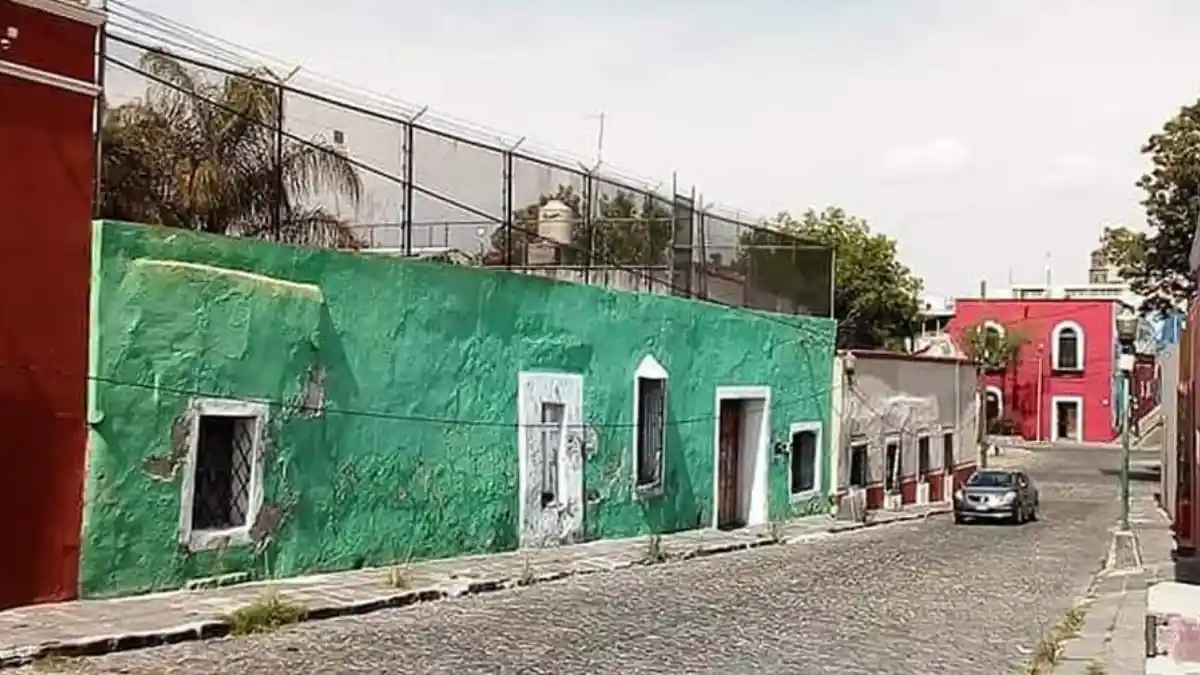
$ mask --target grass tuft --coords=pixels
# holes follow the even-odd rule
[[[233,612],[228,618],[231,635],[247,635],[270,632],[284,626],[297,623],[303,620],[307,612],[303,606],[286,600],[274,589],[270,589],[258,600]]]

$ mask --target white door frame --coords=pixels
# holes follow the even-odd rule
[[[721,402],[725,400],[739,400],[744,402],[742,413],[742,437],[741,450],[752,454],[754,471],[750,481],[749,507],[747,511],[746,526],[763,525],[768,519],[768,498],[770,446],[770,408],[771,388],[767,386],[717,386],[715,395],[713,445],[713,503],[711,525],[714,529],[718,527],[720,510],[720,414]]]
[[[518,535],[520,548],[551,546],[582,538],[584,505],[582,456],[583,424],[583,376],[575,373],[549,372],[519,372],[518,376],[517,415],[518,491]],[[561,402],[564,406],[564,431],[557,459],[560,482],[559,488],[563,503],[553,513],[540,508],[537,521],[530,530],[526,522],[536,498],[531,490],[541,485],[531,484],[528,474],[531,463],[530,453],[533,448],[529,436],[530,428],[540,428],[541,424],[534,411],[545,401]],[[562,480],[568,476],[576,480]]]
[[[1051,397],[1051,424],[1050,435],[1051,441],[1070,440],[1081,443],[1083,442],[1083,432],[1084,412],[1083,397],[1079,395],[1057,395]],[[1077,412],[1077,421],[1075,437],[1071,439],[1058,439],[1059,417],[1059,403],[1075,404]]]

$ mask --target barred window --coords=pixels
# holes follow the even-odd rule
[[[269,409],[265,404],[223,399],[200,399],[192,402],[190,444],[181,497],[180,542],[194,551],[250,543],[250,533],[262,502],[260,441]]]
[[[640,489],[659,485],[662,480],[662,458],[665,445],[665,422],[666,380],[637,378],[637,404],[638,408],[636,457],[637,463],[636,484]]]
[[[253,417],[211,416],[203,415],[199,418],[194,491],[192,506],[192,527],[196,530],[222,530],[246,526],[247,522],[251,488],[254,435],[258,420]]]

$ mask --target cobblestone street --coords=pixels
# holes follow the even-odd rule
[[[1101,564],[1117,510],[1115,478],[1100,473],[1101,466],[1116,467],[1117,453],[1107,450],[1071,450],[1004,457],[1003,462],[1024,461],[1042,490],[1042,521],[1024,526],[956,526],[945,516],[801,543],[762,548],[692,561],[603,573],[517,590],[307,624],[260,637],[189,643],[59,664],[64,671],[136,674],[236,672],[243,673],[689,673],[988,674],[1019,672],[1042,633],[1060,620]]]

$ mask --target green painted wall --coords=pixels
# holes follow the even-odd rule
[[[584,414],[598,440],[587,456],[584,486],[594,501],[585,508],[586,538],[619,537],[705,526],[712,520],[714,391],[720,385],[770,385],[772,441],[785,442],[792,422],[817,421],[828,424],[834,322],[824,319],[767,315],[665,296],[617,292],[500,272],[289,247],[113,222],[95,225],[91,424],[81,575],[84,596],[109,596],[179,587],[188,580],[244,571],[256,578],[277,577],[418,559],[514,549],[518,544],[516,414],[518,371],[557,370],[584,375]],[[190,553],[178,543],[182,450],[178,423],[196,395],[272,401],[262,523],[271,535],[262,546]],[[658,359],[670,373],[665,495],[649,501],[634,500],[631,450],[632,374],[647,353]],[[825,508],[823,503],[790,504],[787,455],[771,454],[770,511],[772,519]],[[295,406],[314,372],[324,372],[325,412],[318,416],[297,414]]]

